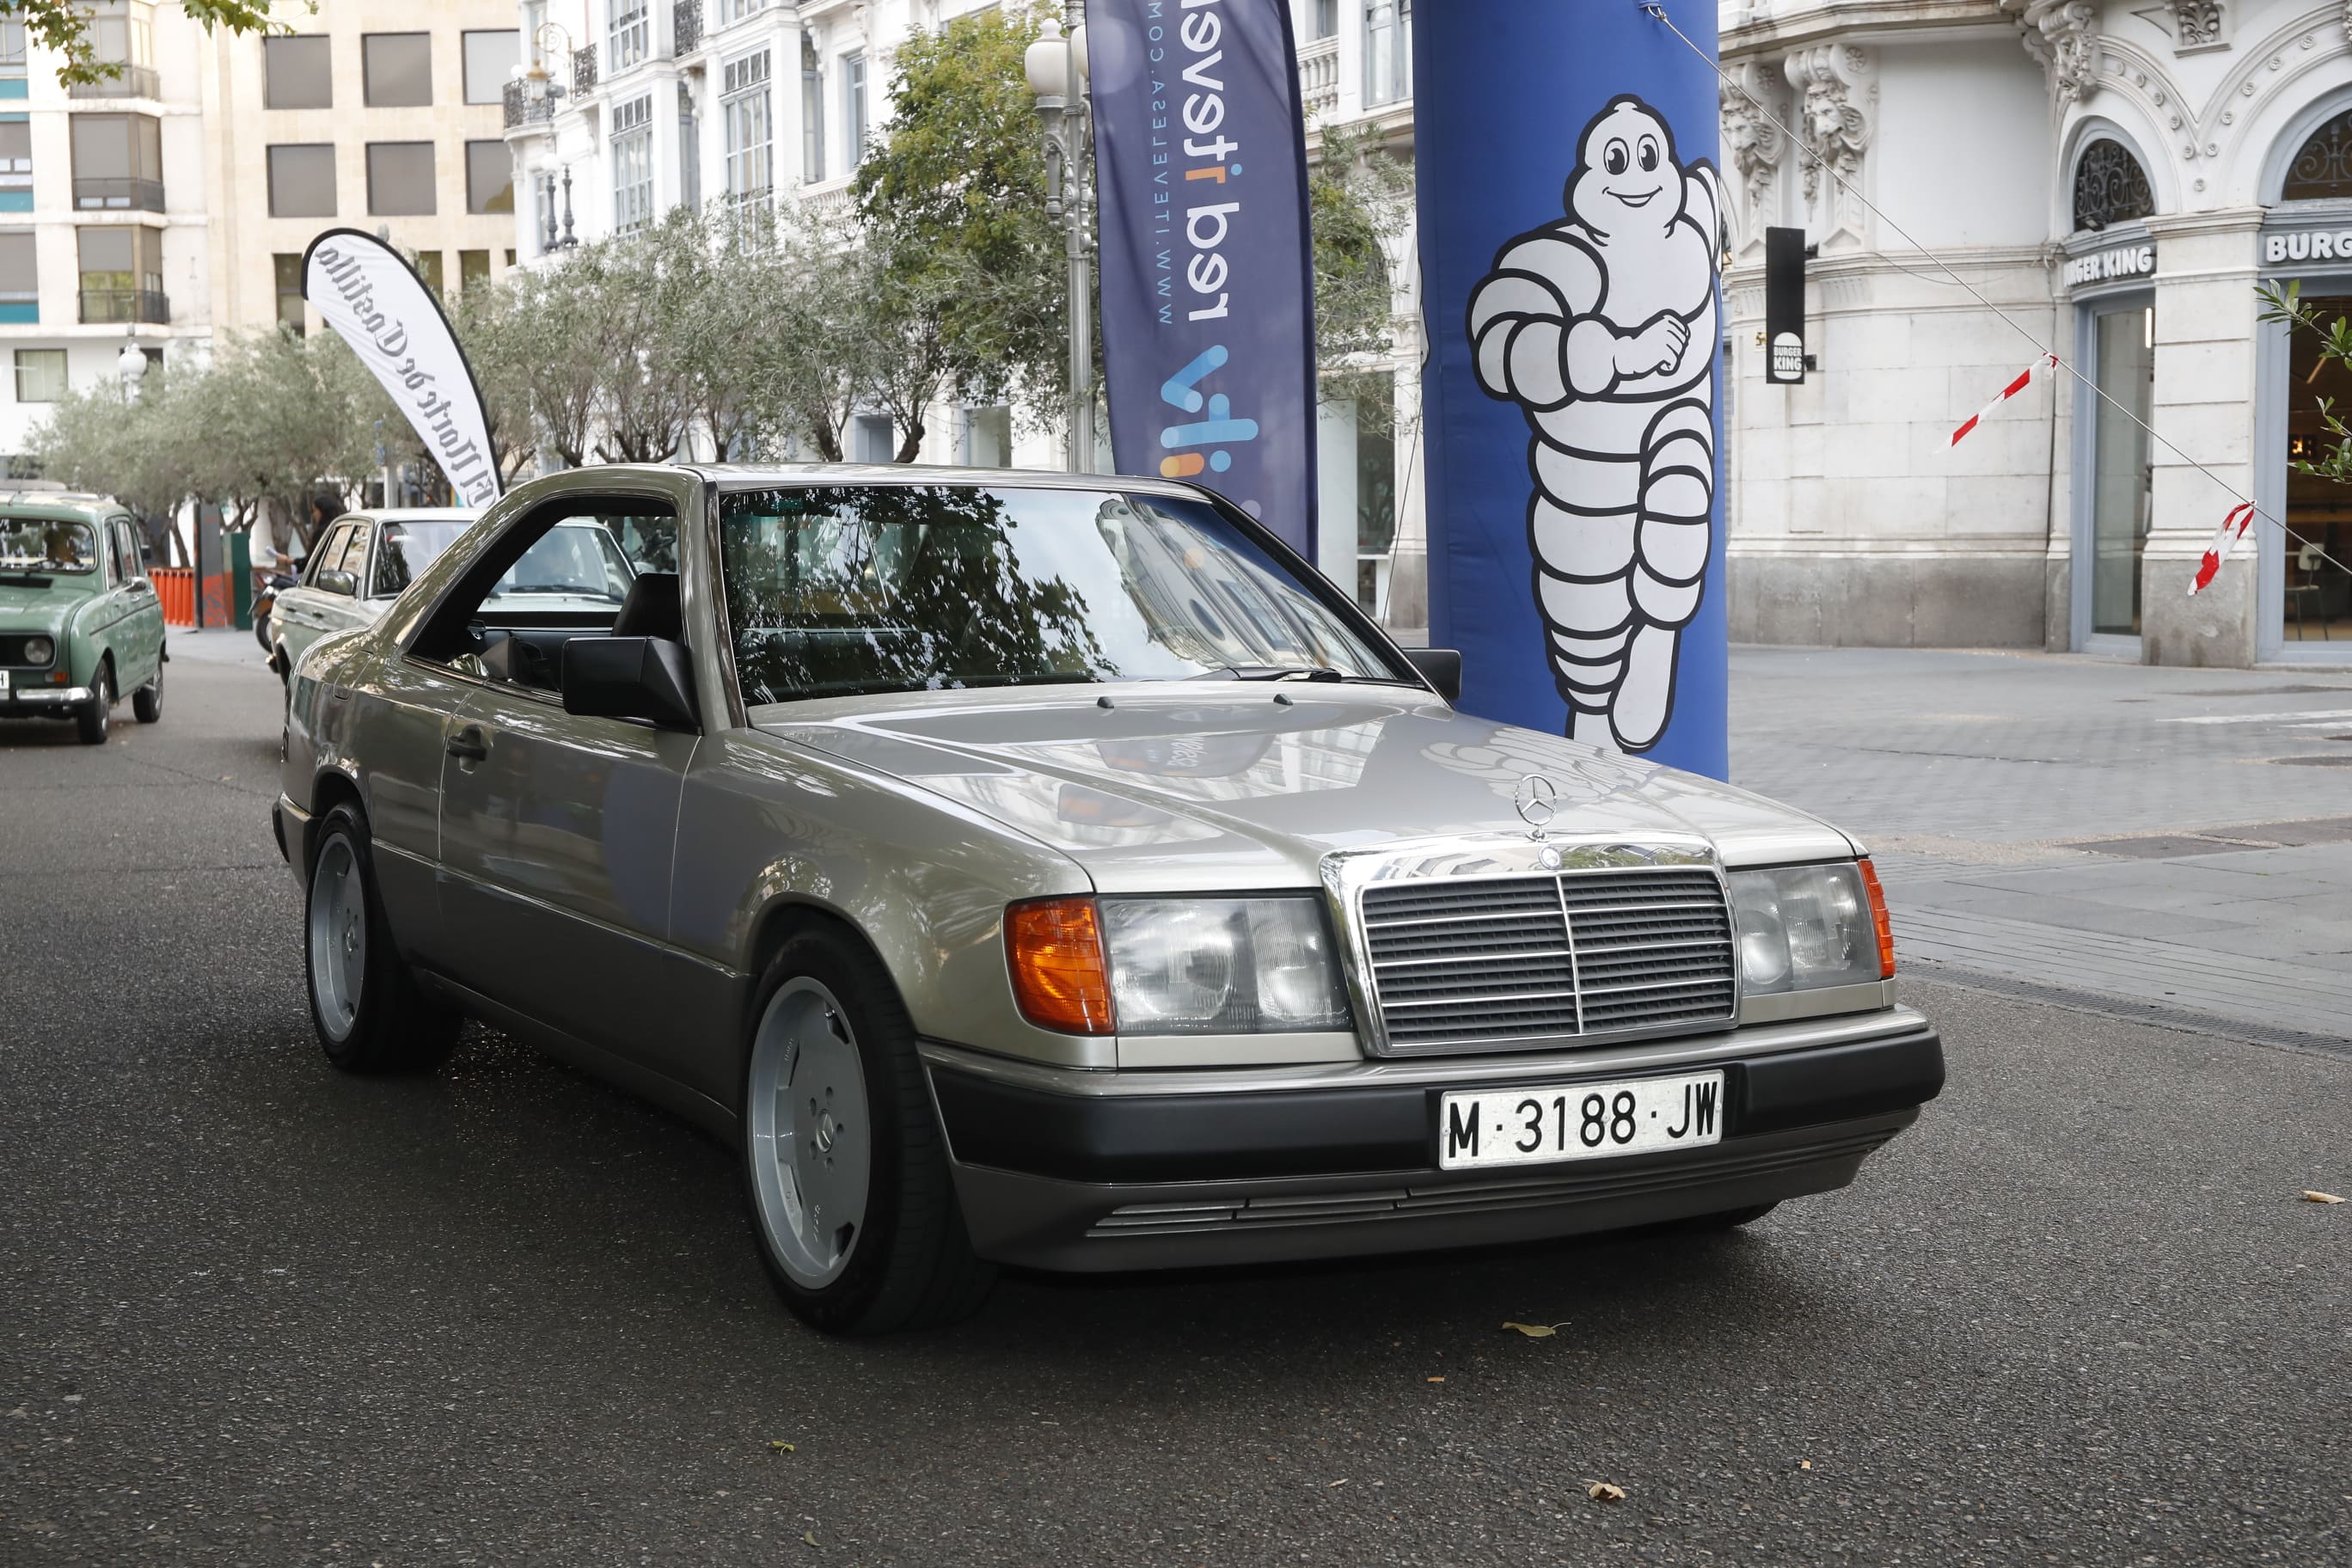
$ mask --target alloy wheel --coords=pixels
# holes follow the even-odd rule
[[[847,1015],[829,989],[803,975],[785,984],[769,1004],[754,1037],[747,1119],[755,1202],[776,1259],[795,1282],[810,1289],[824,1287],[846,1268],[866,1222],[874,1148],[862,1060]]]

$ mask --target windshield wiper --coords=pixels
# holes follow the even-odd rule
[[[1286,666],[1227,666],[1210,668],[1196,676],[1181,677],[1176,679],[1227,679],[1255,681],[1274,681],[1290,679],[1329,682],[1339,682],[1350,679],[1339,670],[1325,667]]]

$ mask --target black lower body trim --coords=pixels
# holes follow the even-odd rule
[[[1189,1094],[1081,1096],[1047,1092],[935,1066],[931,1077],[942,1121],[958,1163],[1066,1181],[1111,1184],[1237,1180],[1424,1170],[1433,1164],[1438,1103],[1450,1084]],[[1945,1076],[1939,1037],[1929,1028],[1889,1038],[1724,1061],[1727,1140],[1913,1109],[1939,1093]],[[1528,1065],[1527,1083],[1554,1084],[1601,1075],[1567,1056]]]

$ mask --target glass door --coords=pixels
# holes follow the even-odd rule
[[[2352,640],[2352,576],[2338,563],[2352,563],[2352,488],[2343,481],[2305,474],[2300,465],[2324,461],[2335,440],[2327,427],[2328,410],[2342,418],[2352,403],[2352,373],[2340,363],[2320,357],[2318,334],[2298,330],[2289,338],[2288,437],[2285,520],[2293,536],[2284,538],[2280,637],[2284,646]],[[2306,298],[2324,323],[2352,315],[2352,297]]]
[[[2092,401],[2092,479],[2088,558],[2090,570],[2089,627],[2094,635],[2139,636],[2141,628],[2141,563],[2151,518],[2151,475],[2146,423],[2151,416],[2153,379],[2152,307],[2145,304],[2099,312],[2094,319],[2093,355],[2096,384],[2103,395]]]

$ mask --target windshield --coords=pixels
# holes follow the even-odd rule
[[[494,587],[488,600],[554,597],[585,598],[619,605],[625,598],[635,574],[611,532],[599,523],[559,524],[531,545]]]
[[[98,559],[96,535],[90,525],[79,521],[36,519],[0,520],[0,571],[87,574],[96,572]]]
[[[379,540],[375,557],[373,595],[390,595],[401,593],[444,551],[472,526],[471,521],[383,521],[379,526]]]
[[[754,704],[819,696],[1033,683],[1181,679],[1207,676],[1326,672],[1322,679],[1411,679],[1254,541],[1204,500],[1060,489],[878,485],[735,492],[721,499],[721,531],[726,594],[743,699]]]

